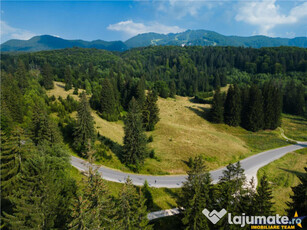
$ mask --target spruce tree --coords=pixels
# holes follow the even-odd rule
[[[170,83],[169,90],[170,88],[170,95],[169,96],[173,98],[175,98],[176,94],[176,84],[174,80],[173,79]]]
[[[152,226],[148,225],[147,212],[145,203],[146,201],[141,191],[136,189],[133,185],[131,180],[128,178],[124,186],[119,195],[119,198],[117,206],[117,211],[116,215],[118,220],[117,228],[122,229],[128,230],[133,229],[142,229],[147,230],[152,229]]]
[[[53,77],[52,68],[49,63],[45,63],[43,66],[42,71],[43,80],[42,81],[43,85],[47,90],[52,89],[54,88],[53,81]]]
[[[14,191],[14,194],[10,195],[9,199],[13,204],[13,210],[12,214],[4,213],[4,217],[3,220],[8,229],[52,229],[57,226],[54,224],[57,217],[57,208],[60,204],[60,193],[63,180],[58,180],[57,175],[58,172],[54,170],[50,170],[50,166],[46,157],[43,157],[33,154],[25,163],[22,175],[19,181],[19,185],[18,189]]]
[[[140,110],[137,102],[133,97],[129,106],[129,110],[124,122],[125,126],[124,127],[124,131],[125,135],[124,138],[123,155],[122,157],[124,162],[132,167],[136,170],[143,164],[144,160],[147,155],[147,151],[146,147],[147,139],[142,126],[142,120]]]
[[[74,133],[74,141],[73,145],[77,151],[83,155],[84,156],[86,156],[89,148],[91,144],[94,140],[95,135],[94,134],[94,125],[93,118],[91,114],[91,110],[85,93],[84,91],[81,95],[81,97],[79,105],[77,112],[77,122]]]
[[[59,132],[58,128],[54,121],[49,117],[42,104],[38,104],[33,107],[33,112],[32,119],[30,125],[30,136],[36,146],[47,140],[48,144],[53,144],[61,141],[61,136]]]
[[[292,201],[287,203],[287,204],[289,208],[287,210],[289,216],[293,217],[295,213],[296,212],[297,212],[299,216],[306,216],[307,214],[307,209],[306,211],[307,203],[307,167],[305,167],[305,173],[303,173],[300,175],[298,175],[299,180],[300,178],[300,182],[297,186],[293,187],[292,186],[293,195],[290,196],[291,200]],[[303,226],[305,226],[304,224],[303,222]]]
[[[143,121],[143,125],[146,130],[146,131],[150,131],[154,130],[154,128],[157,122],[160,120],[159,115],[159,109],[157,104],[158,98],[156,93],[152,91],[149,91],[146,97],[146,99],[143,108],[142,115]]]
[[[237,126],[240,124],[241,120],[241,97],[240,90],[237,86],[236,84],[234,87],[231,85],[230,84],[224,106],[224,117],[225,123],[231,126]]]
[[[28,86],[28,76],[26,68],[24,62],[21,60],[19,60],[18,63],[18,67],[16,73],[15,73],[17,81],[18,81],[18,85],[22,92],[26,91],[25,90]]]
[[[141,78],[138,82],[135,89],[135,98],[139,104],[140,108],[143,107],[145,100],[145,85],[146,87],[145,79],[143,78]]]
[[[271,81],[264,83],[263,90],[263,101],[264,109],[263,107],[264,117],[264,128],[267,129],[275,129],[280,125],[281,117],[282,98],[280,90],[277,86],[275,82]]]
[[[217,74],[214,78],[214,80],[213,85],[215,89],[219,89],[221,87],[221,83],[219,74]]]
[[[70,66],[69,65],[67,66],[66,67],[64,71],[65,89],[66,91],[71,89],[72,87],[72,75]]]
[[[281,121],[282,107],[283,102],[282,99],[282,93],[280,87],[277,85],[275,85],[273,93],[273,104],[275,105],[274,108],[274,116],[272,118],[273,122],[272,123],[271,129],[275,129],[279,126],[281,125]]]
[[[221,176],[218,184],[216,196],[218,200],[218,210],[223,208],[230,212],[234,215],[241,215],[242,211],[246,209],[245,205],[246,197],[246,191],[243,187],[246,178],[243,170],[241,166],[240,162],[234,164],[229,164],[223,172],[223,175]],[[227,219],[223,218],[224,219],[217,224],[222,229],[236,229],[237,226],[229,225]]]
[[[274,203],[272,201],[273,196],[272,195],[272,190],[269,185],[266,175],[263,175],[261,179],[260,180],[260,184],[257,189],[257,192],[255,200],[256,210],[256,215],[260,215],[269,216],[273,214],[272,208]]]
[[[255,132],[263,128],[264,124],[263,105],[263,99],[261,91],[256,85],[254,85],[250,88],[249,93],[249,99],[247,111],[246,120],[246,129]]]
[[[222,96],[220,92],[220,88],[217,88],[213,97],[212,106],[209,115],[210,121],[214,123],[222,123],[224,119],[223,114],[223,100]]]
[[[1,165],[0,163],[1,171],[1,192],[2,196],[7,196],[11,194],[15,191],[18,186],[19,180],[23,169],[23,165],[26,158],[32,148],[31,141],[24,135],[24,131],[19,127],[15,127],[13,131],[9,134],[1,133]]]
[[[119,116],[117,109],[118,103],[115,99],[113,87],[109,79],[105,78],[102,83],[102,87],[100,97],[100,107],[99,111],[101,112],[101,116],[105,119],[109,121],[114,121],[118,120],[118,116]]]
[[[186,182],[184,182],[180,195],[178,203],[180,206],[184,208],[183,213],[183,217],[182,221],[186,229],[209,229],[209,224],[207,218],[206,219],[202,213],[204,208],[211,210],[213,202],[211,194],[212,192],[212,188],[210,175],[205,165],[202,157],[199,156],[192,160],[190,171],[188,171],[188,178]]]
[[[147,210],[148,210],[152,209],[154,204],[153,201],[152,193],[151,193],[147,180],[145,180],[144,186],[142,188],[142,193],[143,193],[146,200],[145,204],[147,208]]]
[[[72,220],[69,225],[70,229],[102,229],[114,227],[114,222],[113,218],[115,214],[113,201],[111,199],[105,184],[102,179],[97,170],[93,171],[90,167],[88,176],[85,182],[86,186],[80,191],[79,190],[77,195],[73,201],[72,212]]]

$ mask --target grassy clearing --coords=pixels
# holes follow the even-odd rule
[[[71,89],[67,91],[65,91],[65,83],[62,82],[58,82],[54,81],[54,88],[51,90],[47,91],[47,94],[49,97],[53,95],[57,98],[60,96],[64,99],[69,95],[73,97],[75,100],[79,100],[79,99],[78,95],[74,95],[73,93],[74,89]],[[82,92],[86,90],[82,89],[78,89],[78,94],[82,93]]]
[[[282,119],[282,128],[284,129],[285,133],[286,136],[292,139],[300,141],[307,141],[307,119],[302,117],[287,114],[283,114]]]
[[[155,150],[157,159],[146,159],[144,166],[140,172],[144,174],[184,174],[188,169],[187,162],[189,158],[198,155],[202,155],[206,159],[209,170],[214,169],[237,161],[258,152],[265,150],[289,144],[281,138],[278,131],[262,131],[255,133],[250,132],[238,127],[231,127],[221,124],[213,124],[207,121],[204,117],[211,107],[207,104],[199,104],[191,102],[191,98],[177,96],[176,99],[167,99],[159,98],[158,103],[160,110],[160,119],[154,131],[146,134],[153,136],[153,142],[149,144],[150,148]],[[124,134],[122,121],[114,122],[109,122],[100,118],[93,110],[93,115],[95,122],[95,126],[99,133],[104,136],[121,145]],[[111,157],[100,162],[104,165],[124,171],[130,171],[119,161],[118,156],[111,151],[107,152]],[[64,96],[73,91],[66,92],[63,87],[55,83],[55,89],[49,91],[49,95],[54,92],[56,96]]]
[[[304,167],[306,167],[307,159],[307,148],[306,148],[290,153],[260,169],[257,175],[258,181],[265,172],[272,186],[273,194],[274,197],[273,200],[275,202],[274,207],[277,213],[281,215],[286,214],[285,210],[287,207],[286,202],[290,200],[290,194],[292,194],[291,187],[296,186],[299,182],[297,175],[304,172]]]

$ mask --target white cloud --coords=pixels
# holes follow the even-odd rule
[[[24,40],[29,39],[34,36],[37,35],[27,30],[16,28],[10,26],[4,21],[0,21],[0,28],[1,28],[0,32],[1,42],[3,42],[10,39],[20,39]]]
[[[256,2],[245,2],[239,7],[238,12],[235,18],[238,21],[242,21],[251,25],[258,26],[259,30],[258,33],[265,35],[273,35],[271,31],[273,28],[279,25],[287,25],[294,24],[298,22],[303,18],[307,17],[307,2],[297,6],[293,7],[287,15],[281,13],[280,10],[279,5],[276,4],[276,0],[264,0]]]
[[[203,6],[207,6],[209,8],[213,7],[212,6],[213,1],[201,0],[174,0],[160,1],[158,0],[157,3],[158,3],[157,10],[170,14],[178,19],[179,19],[185,16],[190,15],[194,17],[198,16],[200,10]]]
[[[132,21],[134,20],[128,20],[126,21],[122,21],[118,23],[110,25],[106,28],[110,30],[123,32],[130,36],[132,36],[143,33],[153,32],[165,34],[172,33],[176,33],[181,32],[186,30],[176,26],[167,26],[156,22],[152,23],[150,23],[146,25],[142,23],[136,23]]]

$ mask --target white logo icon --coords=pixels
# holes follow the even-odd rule
[[[219,212],[218,212],[215,210],[214,209],[211,213],[206,209],[205,209],[201,212],[214,224],[215,224],[228,212],[224,209],[223,209]]]

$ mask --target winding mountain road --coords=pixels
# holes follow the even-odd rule
[[[124,183],[129,176],[134,185],[143,185],[146,179],[150,185],[148,186],[155,187],[178,188],[182,186],[183,183],[186,179],[187,175],[177,175],[171,176],[167,175],[163,176],[155,176],[138,174],[128,173],[123,172],[113,169],[104,166],[92,165],[85,160],[77,157],[71,156],[71,164],[79,170],[82,171],[88,171],[89,166],[97,167],[98,171],[101,175],[103,179],[115,182]],[[243,169],[244,169],[247,180],[250,180],[253,176],[256,181],[257,177],[257,172],[260,168],[281,157],[290,152],[307,147],[307,142],[298,142],[295,144],[275,149],[270,150],[260,153],[254,155],[244,159],[240,161]],[[225,167],[219,169],[211,171],[210,172],[213,182],[213,183],[217,183]]]

